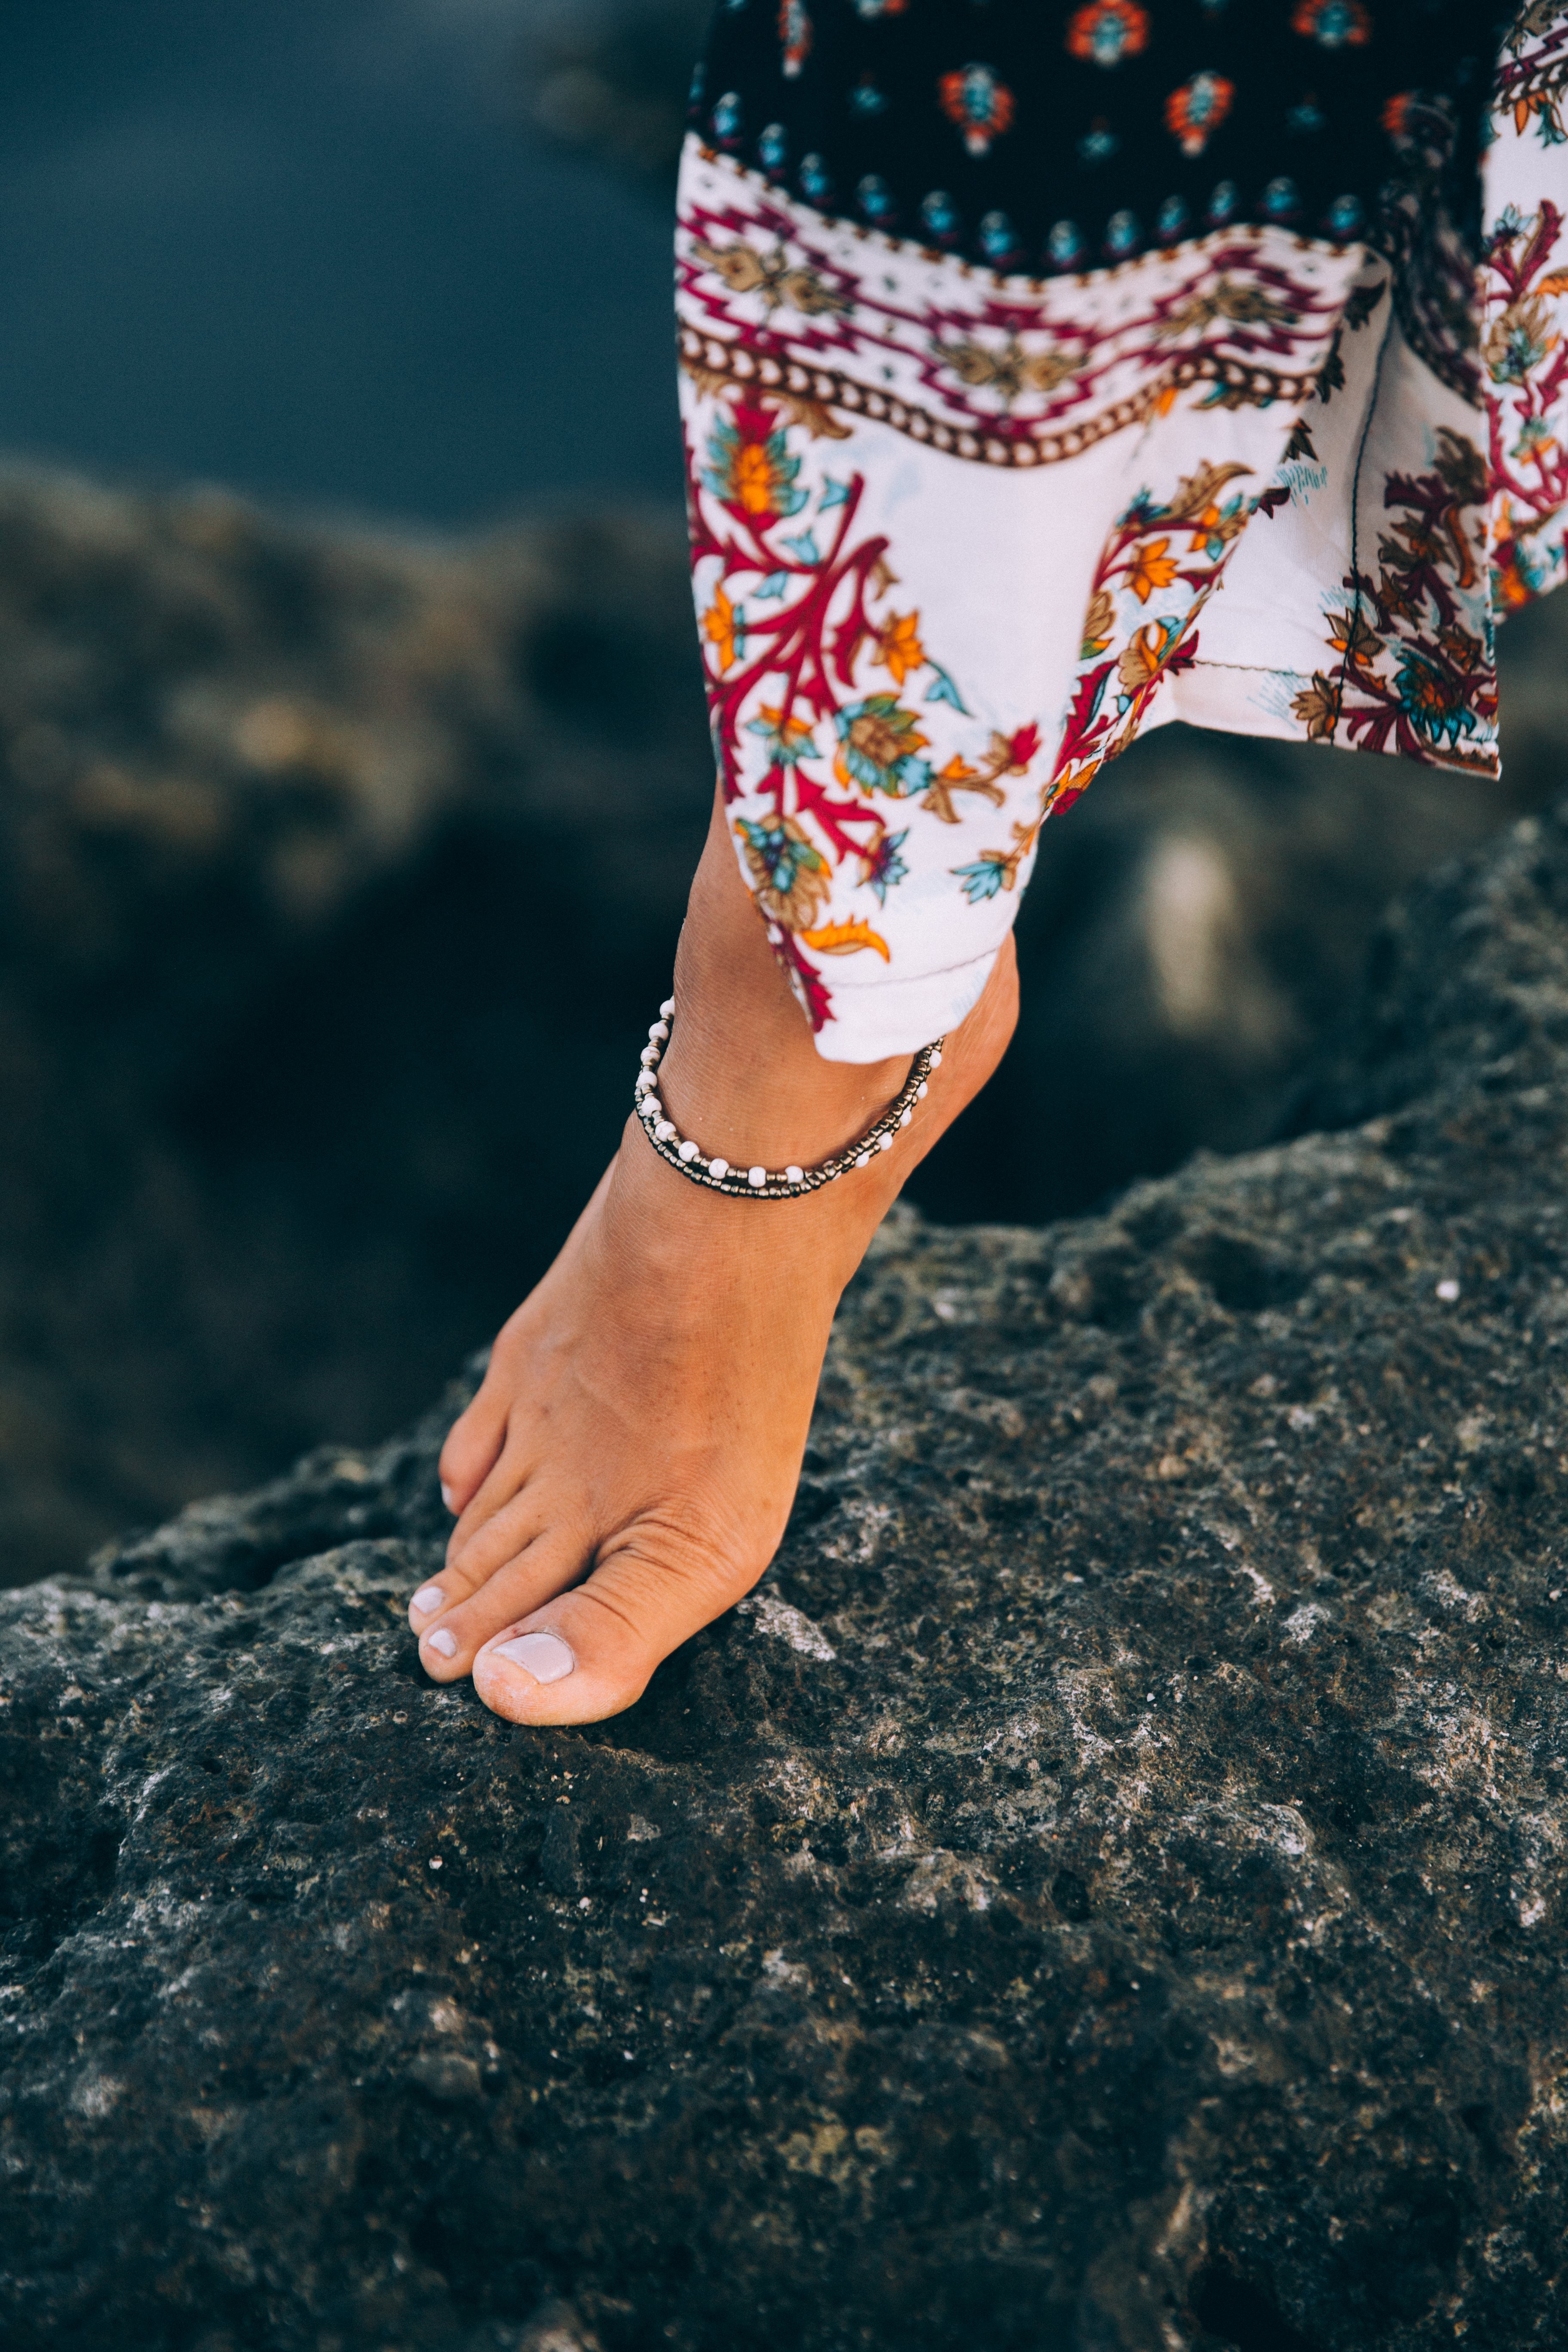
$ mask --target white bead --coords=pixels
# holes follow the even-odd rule
[[[878,1150],[885,1152],[892,1148],[894,1138],[891,1133],[886,1133],[879,1139]]]
[[[660,1004],[659,1011],[661,1018],[668,1020],[672,1016],[675,1010],[675,1001],[672,997]]]
[[[798,1165],[791,1164],[784,1171],[785,1181],[791,1184],[799,1184],[804,1179],[804,1171]]]
[[[729,1162],[722,1158],[715,1157],[709,1161],[709,1173],[717,1180],[721,1180],[729,1173]]]
[[[637,1083],[637,1092],[644,1093],[657,1087],[657,1079],[653,1070],[646,1068],[640,1071]]]
[[[658,1046],[651,1044],[643,1048],[639,1055],[639,1060],[645,1067],[657,1064],[660,1057]]]
[[[943,1058],[941,1050],[933,1050],[930,1058],[929,1068],[934,1070],[941,1066]]]
[[[661,1020],[650,1026],[648,1034],[650,1041],[667,1041],[670,1034],[668,1024]]]
[[[647,1122],[652,1123],[662,1117],[662,1106],[656,1094],[650,1093],[643,1097],[637,1108],[639,1116]]]
[[[900,1128],[906,1128],[910,1125],[912,1118],[912,1108],[906,1108],[900,1115],[899,1124]]]
[[[678,1131],[673,1123],[667,1118],[657,1121],[655,1128],[655,1134],[659,1140],[668,1141],[674,1139]]]
[[[699,1156],[699,1148],[695,1142],[688,1140],[680,1144],[678,1156],[683,1162],[689,1164]]]
[[[928,1091],[927,1084],[922,1081],[916,1091],[917,1100],[922,1100],[926,1097]]]
[[[767,928],[767,936],[771,944],[777,946],[783,942],[784,934],[780,927],[774,924],[769,924]]]
[[[765,1185],[767,1179],[767,1171],[763,1167],[754,1166],[748,1171],[748,1183],[754,1188],[761,1188]]]
[[[867,1151],[859,1154],[854,1161],[854,1166],[858,1169],[862,1169],[869,1164],[870,1153]]]

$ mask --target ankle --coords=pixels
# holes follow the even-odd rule
[[[761,919],[739,877],[726,835],[716,822],[698,871],[676,957],[674,1034],[660,1070],[661,1087],[672,1118],[707,1150],[749,1162],[811,1164],[840,1150],[876,1118],[903,1086],[911,1055],[863,1065],[828,1061],[817,1053],[809,1024],[768,943]]]
[[[716,807],[677,951],[673,1034],[659,1070],[661,1093],[675,1123],[707,1153],[721,1152],[737,1164],[811,1165],[836,1153],[872,1124],[902,1088],[914,1051],[866,1065],[830,1061],[817,1053],[808,1022],[768,943],[758,912],[737,871],[722,809]],[[888,1203],[920,1160],[985,1084],[1007,1048],[1018,1013],[1016,965],[1009,935],[979,1002],[949,1037],[940,1077],[914,1123],[878,1172]]]

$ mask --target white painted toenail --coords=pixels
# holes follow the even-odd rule
[[[575,1659],[567,1643],[558,1635],[543,1630],[522,1634],[497,1646],[494,1654],[523,1667],[540,1683],[549,1683],[563,1678],[574,1670]]]
[[[450,1657],[456,1654],[458,1647],[457,1639],[448,1628],[441,1627],[425,1638],[428,1646],[445,1657]]]
[[[444,1505],[449,1513],[455,1511],[452,1488],[447,1483],[442,1482],[440,1487],[441,1497]]]
[[[411,1605],[415,1611],[420,1613],[430,1613],[446,1601],[444,1591],[438,1584],[431,1583],[418,1590],[412,1597]]]

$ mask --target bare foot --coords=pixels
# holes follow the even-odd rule
[[[875,1230],[912,1169],[995,1068],[1016,1020],[1016,974],[1009,943],[979,1003],[951,1037],[915,1122],[873,1163],[800,1200],[749,1203],[690,1184],[657,1157],[635,1119],[554,1265],[500,1332],[481,1390],[450,1432],[440,1460],[444,1492],[458,1517],[444,1571],[409,1603],[425,1670],[442,1683],[470,1674],[485,1704],[520,1723],[594,1721],[632,1706],[664,1657],[749,1591],[773,1558],[792,1507],[833,1313]],[[744,1164],[813,1164],[851,1141],[900,1090],[910,1056],[863,1066],[822,1060],[771,954],[716,813],[677,957],[674,1033],[659,1075],[665,1102],[682,1132]]]

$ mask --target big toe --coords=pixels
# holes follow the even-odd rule
[[[641,1696],[658,1665],[693,1633],[720,1615],[754,1584],[765,1560],[746,1570],[703,1559],[677,1565],[662,1564],[623,1552],[595,1570],[590,1579],[494,1635],[474,1656],[471,1671],[475,1691],[492,1711],[520,1724],[561,1724],[600,1720],[628,1708]]]

